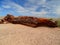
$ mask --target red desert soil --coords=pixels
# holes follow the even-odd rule
[[[22,25],[14,24],[0,24],[0,45],[60,45],[60,28],[52,28],[44,27],[40,27],[34,28]]]

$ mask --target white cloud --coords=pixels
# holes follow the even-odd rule
[[[40,11],[42,12],[31,12],[32,14],[39,15],[44,15],[48,13],[44,10]]]
[[[3,10],[0,6],[0,12],[1,14]]]
[[[46,3],[46,0],[36,0],[38,1],[34,0],[28,0],[29,3],[38,4],[42,4]]]
[[[16,11],[21,12],[25,12],[29,10],[26,10],[21,6],[13,2],[12,4],[9,3],[10,6],[12,6],[12,9],[13,7]]]
[[[41,13],[42,10],[46,10],[45,11],[49,9],[51,13],[51,10],[52,12],[54,7],[55,9],[55,5],[52,4],[51,6],[51,4],[46,2],[46,0],[36,0],[38,1],[34,0],[28,0],[28,2],[24,4],[25,8],[26,9],[31,11],[32,12],[37,12],[36,10],[39,9],[41,11],[39,12],[38,10],[38,15],[40,13]],[[42,8],[39,7],[44,7]],[[46,9],[43,9],[44,8]]]
[[[60,6],[57,6],[55,12],[56,14],[60,14]]]
[[[33,10],[35,10],[33,9],[37,7],[35,5],[32,9],[32,6],[31,9],[32,10],[28,10],[21,6],[13,2],[9,2],[11,1],[7,2],[8,7],[7,5],[7,7],[13,8],[15,12],[19,14],[26,15],[36,16],[39,17],[37,16],[42,16],[46,14],[47,12],[44,10],[40,11],[42,12],[31,11]],[[12,10],[12,12],[13,12],[13,11]]]
[[[18,14],[23,14],[21,15],[25,14],[23,15],[30,14],[28,12],[30,11],[23,8],[23,7],[11,1],[8,2],[2,2],[4,3],[3,6],[5,8],[9,8],[14,9],[14,13],[15,12]],[[5,4],[5,5],[4,6],[4,4]]]
[[[11,6],[7,5],[2,5],[3,8],[11,8]]]
[[[24,15],[29,15],[33,16],[42,17],[46,16],[47,13],[50,13],[48,12],[43,9],[39,12],[36,12],[36,9],[41,5],[44,7],[46,7],[50,9],[51,5],[47,4],[46,6],[46,0],[36,0],[38,1],[34,0],[27,0],[29,1],[25,4],[23,5],[26,7],[22,7],[22,6],[10,1],[6,2],[7,5],[5,7],[5,5],[2,7],[7,8],[13,8],[16,13]],[[56,13],[60,14],[59,13],[60,10],[58,8],[56,11]],[[53,5],[53,7],[54,7],[54,6]],[[59,6],[59,8],[60,8],[60,7]],[[13,11],[12,10],[12,12],[13,12]]]
[[[23,5],[27,8],[25,9],[28,9],[34,11],[39,7],[41,6],[39,5],[44,5],[45,7],[46,1],[47,0],[28,0],[28,2]]]
[[[14,10],[15,9],[14,11],[20,14],[24,15],[29,14],[29,10],[27,10],[21,6],[13,2],[12,3],[12,4],[9,3],[10,7],[11,5]]]
[[[13,8],[17,9],[15,11],[19,13],[31,15],[35,16],[34,15],[36,16],[41,15],[42,16],[46,14],[47,12],[44,10],[43,10],[40,12],[38,12],[27,10],[21,6],[17,4],[14,3],[12,6],[13,6]]]

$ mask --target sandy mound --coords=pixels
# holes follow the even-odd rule
[[[42,27],[34,28],[22,25],[15,24],[17,25],[11,24],[0,24],[0,45],[60,45],[60,28],[54,28]]]

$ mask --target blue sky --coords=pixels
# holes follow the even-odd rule
[[[60,17],[60,0],[0,0],[0,16],[5,16],[7,14],[11,14],[17,16],[21,16],[19,15],[24,16],[30,16],[43,17],[52,17],[53,18]]]

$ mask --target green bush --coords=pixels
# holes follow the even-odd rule
[[[58,20],[58,25],[60,28],[60,20]]]
[[[51,18],[48,20],[55,21],[53,20],[57,21],[57,24],[59,28],[60,26],[60,18],[56,19]]]

